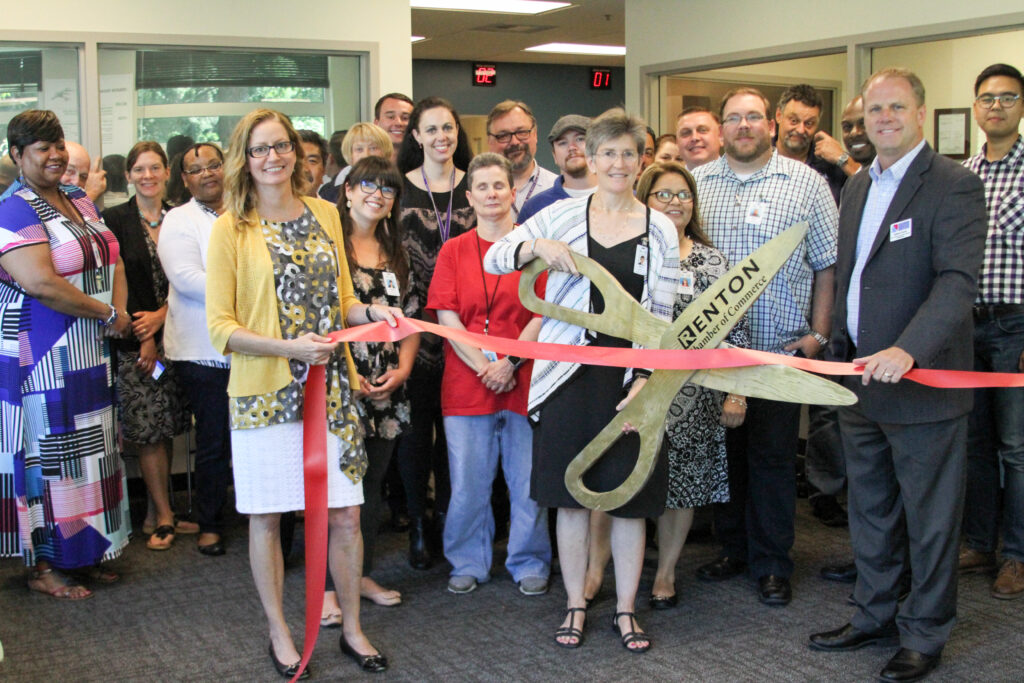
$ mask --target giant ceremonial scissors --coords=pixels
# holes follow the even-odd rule
[[[834,382],[781,364],[704,370],[656,370],[634,399],[572,460],[565,474],[566,487],[578,502],[591,509],[612,510],[624,505],[642,489],[653,471],[664,436],[665,421],[670,404],[686,382],[741,395],[782,401],[831,405],[849,405],[857,402],[854,394]],[[802,241],[809,226],[798,222],[740,261],[688,305],[676,321],[671,324],[652,315],[630,296],[607,270],[582,254],[572,254],[577,270],[599,290],[606,304],[602,313],[580,312],[539,299],[534,292],[534,282],[548,266],[537,258],[523,269],[518,292],[524,305],[533,312],[633,342],[649,349],[707,349],[718,347]],[[583,476],[620,437],[627,422],[638,430],[641,442],[639,456],[631,474],[615,489],[605,492],[592,491],[583,482]]]

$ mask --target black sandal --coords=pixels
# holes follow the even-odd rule
[[[651,638],[645,633],[637,632],[637,625],[634,612],[619,612],[614,614],[612,627],[614,632],[620,635],[623,646],[632,653],[645,653],[651,648]],[[626,632],[622,632],[619,627],[618,620],[621,616],[628,616],[630,621],[630,631]],[[629,647],[632,643],[646,642],[646,646],[636,647]]]
[[[572,649],[579,648],[583,642],[583,630],[575,627],[575,612],[581,612],[586,614],[586,608],[580,607],[572,607],[567,609],[567,615],[570,619],[569,626],[562,626],[557,629],[554,636],[556,645],[565,648]],[[557,639],[560,637],[568,637],[577,639],[573,642],[562,642]]]

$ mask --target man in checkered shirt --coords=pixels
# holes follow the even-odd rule
[[[989,226],[974,311],[975,370],[1009,372],[1024,371],[1024,141],[1018,131],[1024,108],[1024,80],[1016,67],[996,63],[984,69],[975,81],[974,117],[987,139],[980,152],[963,163],[984,181]],[[1024,388],[977,389],[968,429],[967,485],[964,521],[965,543],[958,560],[961,573],[990,571],[995,568],[1000,525],[1003,533],[1002,564],[990,594],[998,599],[1014,599],[1024,594]],[[1000,468],[1004,474],[1004,493],[1000,510]]]
[[[714,243],[734,264],[796,222],[807,221],[810,227],[806,237],[749,312],[753,349],[815,357],[827,343],[831,325],[838,211],[826,181],[807,165],[775,154],[771,143],[774,127],[767,98],[755,88],[740,88],[725,94],[720,109],[725,155],[694,170],[704,227]],[[702,580],[723,580],[740,574],[749,567],[750,576],[757,579],[760,601],[773,606],[787,605],[791,599],[790,577],[794,566],[789,554],[794,540],[796,486],[794,460],[797,450],[800,405],[750,398],[745,423],[727,434],[727,452],[731,502],[715,506],[715,527],[723,549],[719,559],[697,569]]]

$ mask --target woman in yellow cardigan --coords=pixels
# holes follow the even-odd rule
[[[359,383],[348,348],[324,336],[344,326],[385,320],[393,326],[401,309],[359,303],[353,292],[337,208],[323,200],[306,198],[300,139],[286,115],[262,108],[245,116],[234,130],[225,161],[225,213],[214,224],[208,253],[207,314],[211,340],[219,351],[233,354],[229,386],[236,509],[250,516],[250,561],[256,586],[269,623],[271,660],[280,675],[291,678],[300,658],[283,615],[283,560],[279,541],[281,513],[304,508],[302,452],[302,390],[310,363],[327,367],[329,566],[341,596],[344,619],[340,648],[366,671],[384,671],[388,662],[360,630],[359,610],[362,543],[359,528],[359,506],[363,501],[361,480],[367,464],[351,389]]]

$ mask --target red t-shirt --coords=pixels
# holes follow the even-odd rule
[[[455,311],[467,331],[483,334],[490,302],[488,335],[516,339],[535,315],[522,305],[518,293],[520,272],[498,275],[484,272],[482,257],[493,244],[478,237],[477,229],[446,241],[440,251],[429,289],[426,309]],[[516,387],[510,392],[497,394],[486,388],[474,370],[456,354],[451,344],[445,341],[445,366],[442,384],[442,411],[445,416],[485,415],[507,410],[526,415],[532,364],[529,360],[515,371]],[[543,297],[546,274],[537,280],[536,290]]]

